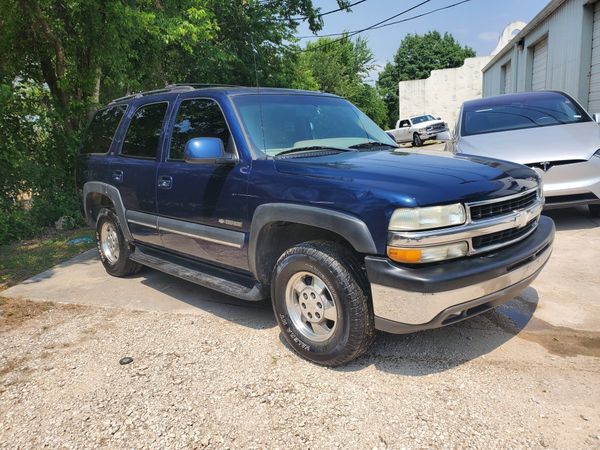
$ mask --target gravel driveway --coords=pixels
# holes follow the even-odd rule
[[[508,306],[447,328],[403,336],[381,334],[366,356],[343,368],[325,369],[300,360],[283,344],[268,304],[247,304],[235,301],[205,300],[191,312],[137,311],[128,309],[126,295],[121,307],[58,305],[12,300],[4,309],[4,321],[0,321],[0,448],[70,447],[93,448],[266,448],[600,448],[600,341],[598,309],[600,284],[597,262],[600,258],[600,226],[573,228],[565,218],[553,258],[567,265],[573,235],[585,243],[586,265],[576,270],[577,280],[559,266],[549,269],[557,286],[536,284]],[[587,329],[552,324],[552,314],[571,320],[580,316]],[[567,317],[553,304],[552,291],[558,292],[574,313]],[[133,362],[121,366],[122,357],[133,357]],[[574,291],[571,299],[560,288]],[[109,290],[110,277],[103,280]]]

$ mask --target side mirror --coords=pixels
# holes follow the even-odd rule
[[[441,120],[441,117],[436,117],[436,120]]]
[[[233,158],[227,156],[225,152],[223,143],[220,138],[208,137],[203,137],[199,138],[191,138],[186,144],[184,152],[184,158],[186,163],[195,164],[218,164],[228,162],[233,162]]]
[[[600,123],[600,113],[594,113],[592,116],[594,120],[596,123]]]

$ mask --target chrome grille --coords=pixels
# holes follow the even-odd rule
[[[469,206],[471,220],[478,220],[490,218],[510,213],[514,211],[526,208],[532,205],[537,201],[538,197],[537,191],[531,191],[521,196],[513,197],[509,199],[474,205]]]
[[[518,240],[534,230],[537,224],[537,218],[532,220],[523,227],[521,228],[514,228],[501,231],[472,238],[472,245],[473,249],[478,250],[482,248],[496,246],[500,244],[506,244]]]

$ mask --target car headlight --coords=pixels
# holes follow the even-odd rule
[[[433,130],[433,127],[431,126],[427,126],[426,129],[427,132],[429,132]]]
[[[403,208],[397,209],[392,214],[389,225],[389,230],[394,231],[417,231],[464,224],[466,220],[466,213],[463,204],[453,204],[449,205],[428,207]]]
[[[600,157],[600,149],[598,149],[594,154],[593,156]]]

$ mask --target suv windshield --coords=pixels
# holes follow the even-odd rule
[[[568,97],[557,92],[539,92],[534,94],[510,95],[468,104],[464,105],[461,123],[461,135],[465,136],[495,132],[582,122],[586,122],[591,120],[587,113],[578,105]]]
[[[436,120],[433,116],[429,115],[422,115],[424,116],[420,116],[414,117],[410,119],[413,124],[418,124],[424,122]]]
[[[274,156],[293,149],[308,148],[346,148],[368,142],[379,142],[385,145],[396,146],[389,136],[361,111],[344,99],[319,95],[299,95],[247,94],[233,97],[233,101],[238,111],[247,134],[254,148],[270,156]]]

